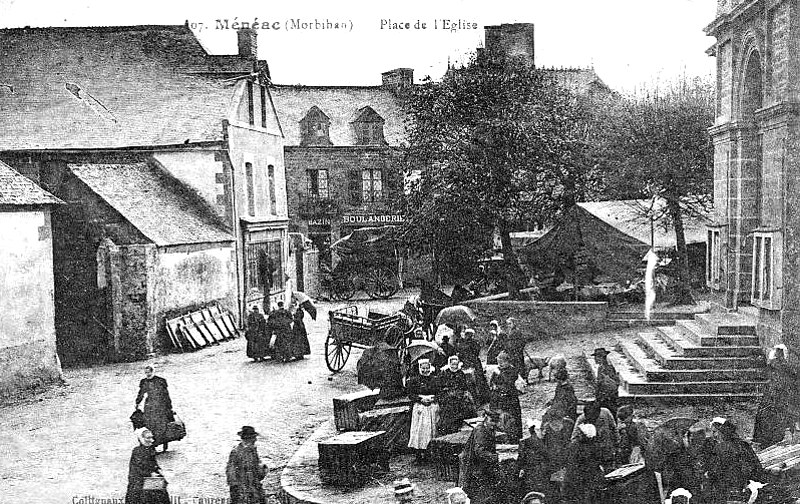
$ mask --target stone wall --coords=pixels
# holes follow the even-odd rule
[[[61,371],[60,363],[56,355],[52,242],[49,210],[40,209],[28,211],[0,212],[0,231],[4,237],[0,249],[0,312],[6,316],[0,317],[0,397],[8,395],[14,391],[27,389],[59,379]]]
[[[609,313],[608,304],[604,302],[549,302],[527,301],[507,301],[503,300],[493,301],[472,300],[463,303],[473,309],[477,317],[472,327],[481,329],[486,328],[491,320],[499,320],[504,326],[506,318],[513,317],[517,319],[519,330],[530,340],[544,337],[563,336],[578,333],[585,333],[595,331],[603,327]]]
[[[232,243],[190,245],[175,247],[164,247],[157,251],[153,265],[148,270],[148,281],[153,287],[147,291],[151,297],[150,308],[152,315],[153,330],[152,351],[169,351],[172,347],[165,329],[165,320],[216,303],[235,314],[238,310],[235,274],[234,248]]]

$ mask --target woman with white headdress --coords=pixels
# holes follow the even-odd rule
[[[140,428],[135,431],[139,444],[133,449],[130,460],[127,492],[124,503],[131,504],[170,504],[170,499],[166,487],[166,482],[156,461],[155,457],[154,438],[152,432],[146,428]],[[163,488],[145,488],[145,478],[161,478],[164,484]]]
[[[418,359],[419,374],[411,377],[406,384],[407,393],[413,404],[409,441],[408,447],[417,450],[417,461],[422,460],[430,442],[437,434],[436,427],[439,415],[439,406],[436,402],[436,395],[438,391],[438,380],[428,359]]]
[[[770,353],[770,358],[768,363],[769,373],[769,382],[761,399],[756,415],[753,436],[753,442],[758,443],[764,448],[783,441],[786,429],[793,429],[795,420],[790,413],[790,406],[794,383],[797,378],[786,360],[786,346],[781,344],[775,346]]]

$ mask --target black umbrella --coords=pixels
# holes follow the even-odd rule
[[[302,292],[293,292],[292,296],[299,305],[302,308],[310,315],[313,320],[316,320],[317,314],[317,310],[309,296]]]

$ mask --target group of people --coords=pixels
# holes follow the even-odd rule
[[[279,301],[276,309],[270,311],[265,318],[257,306],[253,307],[247,317],[245,336],[247,340],[247,356],[255,361],[264,361],[268,357],[281,362],[288,362],[295,359],[301,359],[310,354],[310,346],[304,320],[304,311],[299,305],[293,313],[285,308],[283,301]]]
[[[615,468],[643,458],[643,449],[646,442],[646,429],[636,421],[631,406],[624,406],[619,409],[616,421],[608,409],[594,402],[586,405],[583,413],[574,420],[551,407],[540,420],[528,422],[530,436],[520,442],[516,465],[513,471],[500,471],[494,436],[501,416],[494,410],[485,410],[483,423],[476,427],[461,456],[462,471],[459,483],[468,494],[472,504],[518,502],[523,495],[536,496],[540,502],[593,503],[604,502],[605,475]],[[751,445],[740,438],[732,421],[716,417],[711,423],[710,436],[704,428],[682,431],[674,448],[666,447],[645,465],[643,502],[658,502],[660,490],[664,495],[677,494],[694,496],[696,502],[716,504],[747,499],[743,491],[750,481],[759,481],[763,475],[762,467]]]
[[[140,409],[143,402],[144,426],[136,428],[134,432],[138,443],[131,453],[128,481],[125,502],[129,504],[167,504],[171,502],[167,488],[167,483],[156,459],[156,447],[162,445],[165,452],[168,447],[167,426],[175,417],[166,379],[156,375],[153,364],[148,364],[145,368],[145,377],[139,382],[139,390],[136,397],[136,409]],[[230,488],[230,504],[266,504],[266,495],[261,484],[268,470],[265,464],[261,463],[255,444],[259,433],[251,426],[243,426],[238,433],[241,441],[231,452],[226,469],[227,482]]]
[[[710,430],[695,427],[666,433],[656,430],[652,435],[637,421],[631,405],[618,406],[619,377],[603,347],[592,352],[596,364],[595,397],[578,415],[578,401],[566,368],[555,369],[555,391],[541,419],[526,421],[527,437],[523,437],[523,421],[519,397],[525,381],[524,340],[516,335],[516,322],[510,318],[504,331],[497,321],[490,322],[486,370],[480,357],[482,346],[471,328],[454,326],[452,340],[446,336],[438,343],[418,329],[413,336],[430,342],[432,351],[413,362],[401,363],[396,354],[382,366],[381,389],[410,397],[413,404],[408,446],[416,451],[418,462],[425,462],[428,445],[435,437],[460,431],[464,420],[483,413],[483,421],[474,428],[461,456],[459,483],[473,504],[518,502],[522,495],[535,495],[541,502],[598,503],[605,487],[605,475],[618,466],[645,461],[648,474],[652,474],[654,499],[672,492],[694,496],[696,501],[717,504],[736,497],[750,480],[759,480],[763,470],[751,445],[739,437],[736,426],[730,419],[714,418]],[[131,455],[126,503],[169,503],[166,488],[153,487],[151,480],[164,480],[155,458],[155,446],[168,447],[164,429],[175,418],[166,380],[155,375],[153,365],[147,365],[136,399],[137,410],[144,400],[145,427],[135,430],[139,443]],[[247,318],[247,356],[262,361],[267,355],[284,362],[308,354],[308,340],[300,307],[293,315],[279,303],[266,320],[256,306]],[[796,376],[786,362],[785,347],[778,345],[769,359],[771,378],[756,415],[753,441],[765,447],[782,440],[786,429],[794,428],[790,406]],[[268,471],[259,459],[255,444],[258,432],[246,425],[238,433],[242,442],[232,450],[226,470],[232,503],[265,503],[261,482]],[[512,470],[501,470],[496,449],[497,431],[504,432],[506,443],[519,444],[518,457]],[[666,436],[655,443],[650,436]]]
[[[241,441],[231,451],[226,468],[226,477],[230,492],[230,504],[266,504],[266,495],[261,483],[268,471],[268,467],[261,462],[255,443],[260,434],[251,426],[243,426],[241,430],[237,433]],[[156,460],[154,435],[148,428],[144,427],[134,431],[139,443],[133,450],[130,458],[128,484],[125,500],[127,504],[171,504],[167,484],[162,471]]]
[[[515,334],[515,321],[511,317],[507,322],[507,331],[502,331],[497,321],[491,321],[491,349],[497,352],[490,357],[491,372],[488,377],[480,356],[481,344],[476,340],[474,328],[454,326],[452,339],[446,334],[437,344],[432,335],[425,336],[421,329],[414,334],[415,338],[429,340],[433,348],[432,354],[406,365],[408,370],[404,378],[405,392],[413,401],[409,447],[418,451],[418,458],[424,460],[428,444],[434,437],[459,431],[464,419],[473,418],[481,409],[488,408],[499,413],[499,426],[506,434],[510,442],[515,443],[522,438],[522,421],[519,397],[522,392],[520,380],[524,380],[525,370],[523,358],[523,345],[519,344],[520,339],[510,336]],[[399,378],[389,376],[400,371],[392,372],[387,369],[386,383],[397,383]],[[561,395],[569,385],[565,383],[558,391]]]
[[[720,503],[740,492],[750,480],[761,478],[762,470],[753,448],[739,437],[732,420],[715,418],[709,431],[699,428],[681,433],[680,439],[652,445],[647,428],[636,420],[633,408],[629,405],[618,406],[619,374],[608,360],[609,350],[597,347],[592,355],[597,366],[593,401],[585,405],[582,414],[578,415],[578,401],[565,367],[554,371],[556,389],[541,419],[526,421],[528,436],[524,438],[520,403],[521,381],[527,377],[521,338],[509,337],[516,328],[512,318],[505,332],[496,321],[491,322],[487,364],[490,369],[483,396],[477,382],[484,368],[479,357],[481,348],[472,329],[454,328],[453,344],[446,336],[437,346],[437,353],[432,359],[420,359],[416,370],[411,370],[405,380],[407,393],[414,403],[409,445],[422,455],[432,438],[458,430],[463,419],[483,411],[483,422],[474,429],[461,457],[460,483],[473,504],[516,502],[524,495],[538,496],[542,502],[599,503],[606,485],[605,475],[623,465],[646,462],[648,489],[654,502],[659,499],[659,489],[669,496],[671,492],[694,495],[699,502]],[[764,436],[766,446],[782,439],[787,416],[786,383],[794,379],[779,350],[771,365],[773,379],[759,409],[755,437]],[[506,443],[520,444],[514,471],[500,470],[495,446],[497,430],[504,433]]]

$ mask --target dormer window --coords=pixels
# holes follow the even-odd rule
[[[316,106],[312,106],[304,117],[300,122],[301,138],[300,146],[315,145],[332,145],[329,136],[330,118]]]
[[[386,143],[384,137],[384,119],[373,109],[369,105],[358,109],[354,118],[351,122],[356,145],[382,145]]]

